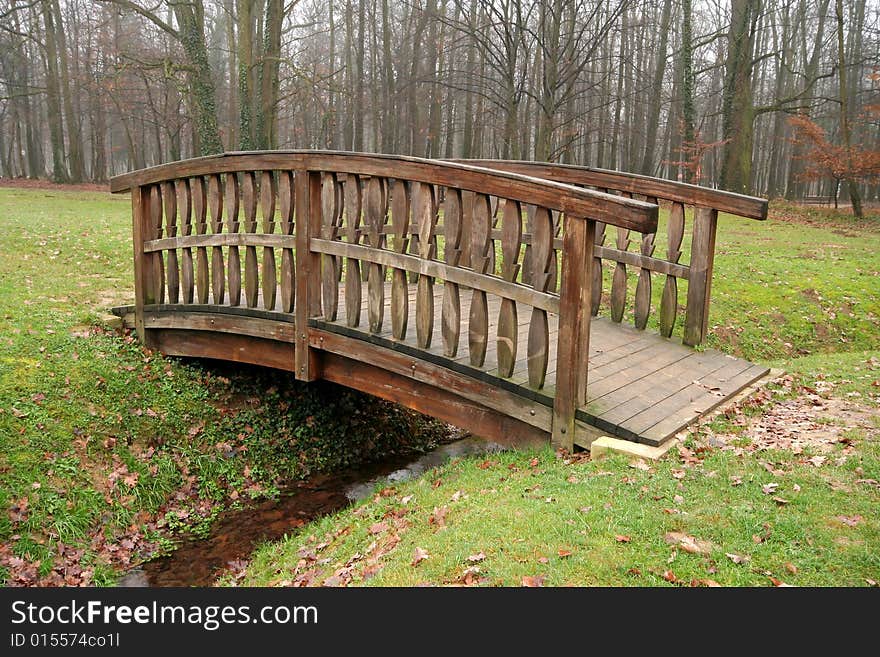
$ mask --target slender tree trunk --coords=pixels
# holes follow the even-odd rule
[[[841,135],[847,158],[847,168],[852,172],[853,165],[852,160],[851,129],[849,115],[849,98],[847,92],[847,82],[848,72],[846,66],[846,57],[844,39],[844,13],[842,0],[835,0],[835,14],[837,26],[837,39],[839,84],[840,118]],[[846,182],[854,216],[863,218],[863,210],[857,182],[851,175],[847,175]]]
[[[69,182],[69,177],[65,162],[64,134],[62,119],[61,96],[58,72],[56,30],[54,18],[54,14],[50,0],[41,0],[45,32],[46,70],[46,87],[48,118],[53,164],[52,179],[56,182]]]
[[[665,73],[667,57],[667,48],[671,11],[671,0],[664,0],[659,29],[659,36],[656,48],[656,55],[651,90],[649,96],[649,105],[646,124],[646,145],[641,167],[641,174],[649,175],[653,172],[656,143],[661,108],[663,85],[663,80]]]

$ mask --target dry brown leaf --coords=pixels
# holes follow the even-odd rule
[[[473,563],[477,563],[482,561],[486,559],[486,555],[482,550],[478,553],[474,554],[468,556],[468,561]]]
[[[742,564],[748,562],[750,559],[750,557],[746,555],[740,555],[732,553],[724,553],[733,563],[738,564]]]
[[[631,541],[631,537],[627,535],[615,535],[615,538],[616,542],[621,543],[630,543]]]
[[[693,554],[710,554],[713,548],[712,542],[697,539],[687,534],[680,532],[668,532],[664,537],[666,543],[679,547],[682,551]]]
[[[431,557],[425,549],[419,547],[415,547],[414,554],[412,562],[412,566],[415,566]]]
[[[790,563],[786,563],[785,568],[789,573],[793,574],[797,574],[798,570],[798,569],[794,564]]]
[[[715,581],[711,579],[693,579],[690,583],[690,587],[721,587],[722,585]]]
[[[839,515],[835,518],[842,523],[848,526],[853,527],[857,526],[862,520],[862,516],[858,515],[849,516]]]
[[[775,482],[771,482],[762,486],[762,492],[765,494],[771,494],[775,492],[779,486],[779,484]]]
[[[545,580],[545,576],[541,575],[535,576],[522,576],[522,586],[527,587],[542,587]]]
[[[370,526],[369,533],[375,535],[387,531],[389,525],[385,522],[377,522]]]
[[[670,570],[663,571],[662,577],[666,582],[674,583],[678,581],[674,573]]]
[[[557,552],[558,556],[561,558],[566,558],[571,556],[572,555],[572,551],[568,549],[564,548],[560,548]]]

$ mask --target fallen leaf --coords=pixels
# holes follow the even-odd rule
[[[682,551],[693,554],[710,554],[712,550],[713,546],[711,542],[697,539],[690,535],[680,532],[668,532],[664,537],[666,543],[679,547]]]
[[[742,478],[739,476],[730,476],[730,480],[731,486],[738,486],[742,484]]]
[[[574,484],[580,483],[576,476],[572,475],[570,475],[567,479],[568,484],[569,483]]]
[[[779,483],[772,482],[762,486],[762,492],[765,494],[770,494],[774,493],[779,486]]]
[[[637,459],[629,463],[629,467],[643,471],[650,471],[651,467],[642,459]]]
[[[626,574],[633,576],[641,576],[641,571],[638,567],[633,567],[628,570]]]
[[[445,527],[446,525],[445,519],[449,509],[445,506],[440,507],[435,507],[429,518],[429,524],[434,525],[439,528]]]
[[[479,553],[473,554],[468,556],[468,561],[473,563],[477,563],[485,560],[486,556],[484,552],[480,551]]]
[[[798,570],[798,569],[794,564],[790,563],[786,563],[785,568],[789,573],[793,574],[797,574]]]
[[[848,526],[853,527],[857,526],[862,520],[862,516],[858,515],[848,516],[840,515],[836,517],[839,521]]]
[[[560,548],[557,553],[560,558],[566,558],[572,555],[572,551],[568,549],[562,548]]]
[[[531,459],[529,463],[530,467],[535,467],[539,465],[539,459],[536,457]]]
[[[675,495],[673,499],[674,503],[678,504],[682,504],[684,502],[684,498],[680,495]]]
[[[415,547],[414,554],[412,562],[412,566],[416,566],[423,561],[428,559],[430,557],[429,553],[424,549],[419,547]]]
[[[627,535],[615,535],[615,540],[620,543],[630,543],[631,541],[631,537]]]
[[[406,505],[413,499],[413,495],[408,495],[402,498],[401,499],[401,503],[402,505]]]
[[[736,564],[742,564],[748,562],[751,558],[748,556],[735,554],[733,553],[724,553],[730,560]]]
[[[693,579],[690,583],[690,587],[721,587],[722,585],[715,581],[710,579]]]
[[[545,580],[545,576],[541,575],[536,576],[522,576],[522,586],[527,587],[542,587]]]
[[[542,556],[538,558],[538,562],[544,564],[550,563],[549,562],[549,558],[545,556]]]
[[[684,470],[672,470],[671,475],[672,473],[672,477],[678,480],[682,480],[686,475],[686,474]]]
[[[789,503],[789,500],[783,498],[778,496],[775,496],[771,499],[776,503],[781,506],[785,505]]]
[[[674,573],[670,570],[663,571],[662,577],[666,582],[674,583],[678,581]]]
[[[389,525],[385,522],[378,522],[372,525],[371,525],[369,529],[369,533],[375,535],[387,531]]]
[[[792,586],[774,577],[770,576],[768,576],[768,577],[775,587],[790,587]]]

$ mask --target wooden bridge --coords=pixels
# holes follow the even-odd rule
[[[767,368],[710,350],[694,350],[706,337],[718,213],[725,212],[755,219],[766,219],[766,201],[659,179],[581,167],[525,162],[491,161],[446,162],[403,157],[317,151],[230,153],[169,164],[118,176],[111,181],[112,192],[132,192],[136,306],[117,310],[147,346],[169,354],[251,363],[289,371],[302,380],[326,379],[388,399],[490,438],[551,439],[556,446],[588,448],[596,437],[607,434],[656,446],[767,373]]]

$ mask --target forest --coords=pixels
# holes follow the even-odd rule
[[[58,182],[103,181],[115,174],[168,161],[225,151],[267,149],[326,149],[394,153],[436,158],[499,158],[551,161],[623,170],[764,196],[814,200],[838,195],[860,214],[862,201],[876,201],[880,193],[880,3],[874,0],[189,0],[0,0],[0,177],[50,178]]]

